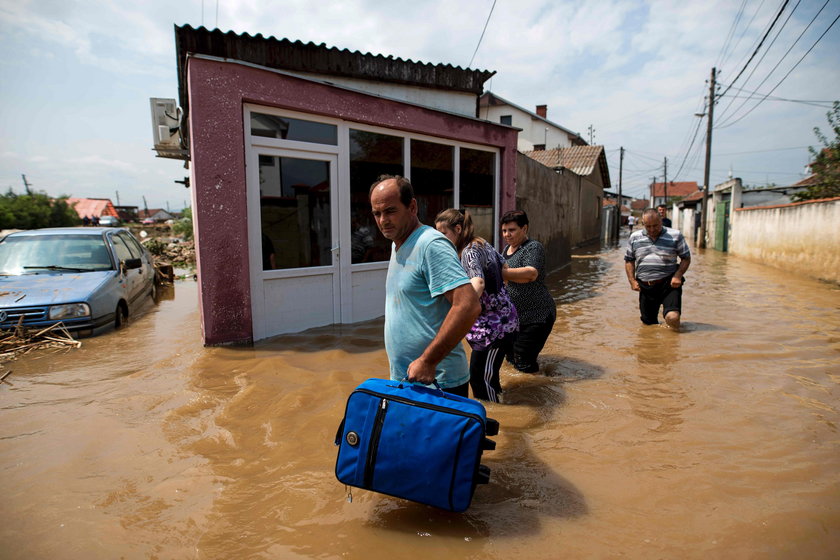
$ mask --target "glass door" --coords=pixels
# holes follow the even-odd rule
[[[340,290],[338,240],[338,211],[336,201],[336,155],[302,151],[254,147],[251,151],[248,169],[249,229],[254,340],[275,335],[340,322]]]

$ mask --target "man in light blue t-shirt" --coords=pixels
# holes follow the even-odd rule
[[[385,343],[390,365],[390,377],[399,381],[407,375],[410,381],[429,384],[435,380],[448,392],[468,397],[469,369],[461,340],[466,336],[481,310],[479,301],[450,241],[433,228],[421,224],[417,216],[417,204],[410,181],[402,177],[382,175],[370,188],[370,199],[373,215],[382,234],[393,243],[386,284]]]

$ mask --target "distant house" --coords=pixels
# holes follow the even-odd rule
[[[67,204],[75,209],[81,219],[94,217],[111,216],[119,218],[119,214],[110,200],[111,199],[89,198],[75,198],[71,197],[66,200]]]
[[[651,206],[655,207],[662,204],[669,206],[674,198],[684,198],[697,192],[699,189],[697,182],[693,181],[676,182],[668,180],[667,185],[663,182],[655,182],[651,184],[650,189],[652,202]]]
[[[610,201],[609,204],[614,204],[618,197],[618,192],[605,189],[604,191],[605,201]],[[631,203],[634,199],[630,196],[622,194],[621,201],[622,206],[626,208],[629,213],[629,207]]]
[[[138,221],[138,206],[114,206],[121,221],[126,222],[134,222]]]
[[[568,148],[574,146],[586,146],[587,144],[578,133],[573,132],[547,119],[547,105],[538,105],[534,113],[502,98],[490,91],[482,95],[479,101],[479,116],[484,119],[520,129],[517,148],[522,152],[546,150],[557,148]]]
[[[603,199],[605,198],[604,189],[610,186],[609,172],[603,146],[572,146],[548,150],[528,151],[521,155],[520,161],[528,161],[531,165],[519,164],[517,170],[516,202],[518,208],[527,212],[533,231],[546,248],[546,267],[549,270],[569,263],[572,249],[597,240],[610,230],[609,219],[604,219]]]
[[[575,146],[566,148],[558,148],[546,150],[535,150],[524,152],[525,155],[558,172],[568,170],[603,189],[610,187],[610,179],[608,166],[603,146]]]
[[[164,222],[171,219],[174,219],[174,216],[170,213],[163,209],[152,209],[144,210],[146,209],[138,211],[138,218],[142,220],[150,218],[156,222]]]
[[[811,175],[801,180],[788,186],[772,186],[756,188],[743,189],[740,207],[754,207],[787,204],[793,202],[791,196],[819,183],[819,181],[816,175]]]
[[[641,214],[645,209],[650,207],[650,202],[646,199],[635,199],[631,201],[630,207],[632,212],[635,216],[641,216]]]

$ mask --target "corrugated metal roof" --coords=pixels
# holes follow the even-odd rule
[[[265,38],[260,34],[252,36],[247,33],[237,34],[231,31],[225,33],[218,29],[211,31],[203,27],[195,29],[188,25],[175,26],[175,40],[177,56],[180,104],[182,108],[187,108],[186,75],[186,59],[188,54],[199,54],[238,60],[274,69],[382,81],[414,86],[473,93],[477,96],[481,95],[484,82],[494,75],[495,71],[464,69],[450,65],[425,63],[327,46],[323,44],[307,43],[272,37]]]

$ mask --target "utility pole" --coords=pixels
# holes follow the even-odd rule
[[[22,174],[23,184],[24,182],[26,194],[29,195],[31,194],[30,185],[31,185],[27,180],[25,174]]]
[[[149,214],[147,203],[145,196],[144,194],[142,197],[144,204],[145,213],[145,217],[148,218],[150,217]]]
[[[623,168],[624,150],[623,145],[620,149],[620,162],[619,173],[618,196],[618,203],[617,207],[618,211],[617,215],[616,234],[616,243],[619,244],[620,229],[621,227],[622,211],[621,212],[623,198],[622,195],[622,182]]]
[[[117,206],[120,206],[120,201],[119,194],[118,190],[114,192],[116,193]]]
[[[663,177],[664,183],[663,182],[664,191],[664,203],[667,209],[668,204],[667,183],[667,157],[665,157],[664,160],[664,179]]]
[[[594,140],[594,136],[595,130],[594,126],[590,124],[588,128],[589,136],[589,144],[591,145],[595,145],[593,144]]]
[[[650,191],[650,207],[654,207],[655,194],[655,190],[656,176],[652,177],[652,181]]]
[[[704,177],[704,183],[701,210],[701,219],[699,232],[698,247],[702,249],[706,249],[706,228],[710,171],[711,150],[712,144],[713,116],[715,102],[716,68],[712,67],[711,73],[708,106],[708,114],[706,140],[706,147]]]

